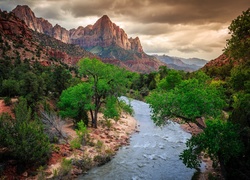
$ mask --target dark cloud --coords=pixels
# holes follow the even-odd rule
[[[10,11],[14,9],[17,5],[30,5],[28,6],[33,7],[34,4],[36,4],[36,1],[32,0],[17,0],[19,1],[15,0],[0,0],[0,9]]]
[[[173,27],[168,24],[153,23],[149,24],[144,24],[138,23],[136,24],[132,23],[131,25],[126,27],[126,32],[128,32],[130,34],[135,34],[152,35],[159,35],[171,33],[174,31]]]
[[[82,17],[87,16],[108,14],[109,13],[111,17],[121,16],[125,16],[130,20],[136,21],[142,23],[168,23],[172,24],[185,23],[200,24],[214,22],[227,22],[232,20],[244,10],[246,10],[250,5],[250,0],[201,0],[156,0],[143,0],[139,1],[131,0],[96,0],[88,1],[72,0],[74,1],[65,2],[62,8],[69,11],[77,17]]]
[[[219,55],[226,44],[226,39],[229,37],[226,30],[232,20],[250,7],[250,0],[0,0],[0,9],[9,11],[15,8],[18,4],[22,5],[27,4],[35,12],[36,16],[46,18],[53,24],[57,23],[68,29],[75,28],[80,25],[85,26],[89,24],[94,24],[98,18],[105,14],[109,16],[114,23],[121,26],[130,37],[139,36],[145,52],[150,53],[169,53],[174,52],[175,54],[183,56],[189,54],[198,57],[204,57],[208,59],[212,59]]]

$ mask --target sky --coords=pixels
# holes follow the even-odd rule
[[[195,57],[210,60],[214,59],[221,55],[226,45],[226,40],[230,38],[228,28],[232,21],[234,19],[245,11],[250,7],[250,0],[0,0],[0,9],[10,11],[18,5],[28,5],[37,17],[42,17],[48,20],[54,25],[58,24],[67,29],[77,28],[79,26],[85,27],[90,24],[94,24],[98,19],[104,15],[108,15],[112,22],[124,29],[129,37],[139,37],[144,50],[147,54],[153,54],[166,55],[187,58],[191,58]]]

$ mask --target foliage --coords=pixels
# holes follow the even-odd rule
[[[88,125],[88,120],[87,111],[91,109],[93,109],[92,100],[93,93],[91,85],[88,83],[82,83],[75,86],[69,88],[63,91],[60,97],[58,104],[58,106],[60,110],[60,115],[63,117],[70,117],[74,119],[75,121],[74,120],[75,125],[81,120],[83,120],[86,126]]]
[[[11,118],[4,115],[0,116],[0,136],[5,138],[0,138],[2,146],[7,147],[13,157],[19,161],[19,162],[27,165],[31,163],[37,164],[41,164],[45,162],[50,152],[50,144],[47,137],[43,132],[43,126],[39,120],[31,120],[31,110],[27,106],[27,100],[20,98],[18,104],[15,108],[15,114],[16,120],[10,120]]]
[[[116,98],[114,97],[111,97],[107,98],[105,106],[105,109],[103,113],[105,118],[106,119],[113,118],[115,119],[119,119],[120,115],[119,109],[118,106],[118,102]]]
[[[123,69],[121,69],[112,65],[105,64],[100,61],[96,59],[92,59],[85,58],[87,59],[80,60],[78,66],[79,64],[79,70],[80,74],[87,76],[88,76],[88,82],[87,82],[91,88],[93,94],[91,94],[91,102],[88,102],[92,121],[92,127],[98,128],[97,127],[97,119],[98,113],[102,105],[107,103],[108,101],[108,106],[113,106],[110,104],[117,102],[117,98],[122,95],[125,91],[126,90],[127,78],[126,78],[129,74]],[[106,112],[107,115],[114,116],[112,115],[110,110],[110,112]],[[113,113],[115,113],[115,109],[113,107],[112,109]]]
[[[11,60],[6,58],[4,59],[0,59],[0,70],[1,74],[0,81],[0,96],[7,97],[24,96],[27,100],[28,104],[32,109],[32,114],[36,111],[39,104],[45,97],[50,97],[58,98],[62,91],[71,85],[71,81],[72,77],[67,67],[58,65],[54,66],[42,66],[39,62],[35,61],[34,63],[30,63],[30,61],[26,59],[27,60],[22,61],[18,58]]]
[[[103,142],[100,140],[98,140],[96,144],[96,146],[99,152],[100,151],[101,151],[103,147]]]
[[[182,77],[180,73],[179,72],[174,70],[170,70],[168,73],[168,75],[159,82],[157,86],[159,89],[166,90],[170,90],[172,89],[182,81]]]
[[[249,8],[245,11],[235,19],[232,22],[228,29],[229,29],[231,36],[232,37],[228,40],[227,41],[226,52],[230,54],[230,56],[236,59],[237,60],[241,60],[241,59],[249,61],[250,57],[250,53],[249,49],[250,45],[250,39],[249,41],[250,35],[250,30],[249,32],[250,22],[250,8]]]
[[[119,106],[123,111],[123,112],[127,113],[131,115],[133,115],[134,111],[132,106],[131,105],[129,101],[128,105],[124,100],[119,100]]]
[[[85,146],[89,140],[89,131],[88,131],[86,126],[83,121],[79,121],[77,124],[76,135],[77,133],[77,138],[73,139],[70,143],[71,148],[74,149],[79,149],[83,143]]]
[[[76,139],[72,139],[70,142],[70,147],[73,149],[79,149],[81,147],[81,143],[79,139],[80,138],[74,138]]]
[[[85,172],[89,170],[93,167],[93,163],[91,158],[86,155],[83,155],[79,160],[78,158],[73,160],[73,165],[77,166],[78,167],[84,171],[82,172]]]
[[[82,144],[86,144],[87,139],[88,141],[89,135],[89,131],[88,131],[86,126],[83,121],[81,121],[77,123],[77,126],[76,133],[81,143]]]
[[[209,120],[205,122],[207,126],[203,132],[195,136],[192,136],[190,140],[187,141],[186,145],[188,149],[184,150],[181,154],[180,157],[185,165],[190,168],[196,168],[200,166],[199,154],[203,151],[207,153],[213,161],[213,165],[217,165],[219,161],[222,168],[228,163],[231,158],[239,156],[243,149],[243,144],[240,140],[239,135],[239,127],[229,122],[224,122],[220,120]]]
[[[216,117],[221,114],[221,110],[225,105],[225,101],[223,100],[223,96],[222,92],[215,87],[211,85],[206,82],[202,82],[202,80],[193,78],[193,79],[184,80],[178,84],[175,88],[165,92],[153,91],[146,99],[152,109],[152,118],[154,122],[158,125],[163,125],[168,118],[175,117],[179,117],[183,119],[188,122],[195,122],[196,118],[205,117]]]
[[[72,160],[70,159],[63,158],[61,163],[61,167],[57,175],[57,177],[60,176],[64,176],[69,175],[70,172],[72,168]]]

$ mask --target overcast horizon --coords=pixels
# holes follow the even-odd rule
[[[64,0],[0,0],[0,9],[10,11],[14,9],[17,5],[28,5],[37,17],[42,17],[54,25],[57,24],[69,30],[81,26],[85,27],[90,24],[93,24],[104,15],[108,15],[112,22],[124,29],[128,36],[134,38],[138,36],[145,52],[149,54],[165,54],[169,56],[173,56],[185,58],[199,58],[209,60],[214,59],[221,55],[226,44],[226,39],[230,38],[228,31],[228,27],[232,21],[234,19],[245,11],[250,7],[250,0],[219,0],[189,0],[188,2],[184,0],[143,0],[139,1],[129,0],[94,0],[90,1],[80,0],[72,0],[70,1]]]

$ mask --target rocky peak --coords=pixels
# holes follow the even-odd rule
[[[28,28],[26,24],[17,17],[16,17],[14,13],[7,13],[7,11],[0,11],[0,34],[7,35],[12,35],[10,36],[14,39],[20,39],[20,42],[22,38],[31,38],[32,34],[31,30]]]
[[[42,18],[37,18],[31,9],[26,5],[18,5],[12,12],[26,23],[28,27],[35,31],[46,34],[59,40],[65,43],[70,43],[79,45],[84,48],[91,48],[95,46],[105,47],[109,47],[118,46],[126,50],[131,50],[137,52],[142,53],[143,51],[139,38],[137,36],[134,40],[133,38],[128,39],[128,37],[124,30],[111,21],[107,15],[103,15],[94,25],[89,25],[85,27],[85,28],[81,26],[76,29],[72,29],[69,31],[57,24],[53,27],[51,23],[46,20]]]
[[[41,24],[38,23],[37,18],[36,18],[34,13],[33,12],[29,7],[30,6],[24,5],[18,5],[12,12],[19,18],[23,20],[27,24],[29,28],[35,31],[43,33],[43,30]]]

